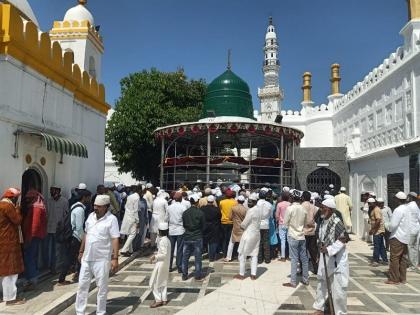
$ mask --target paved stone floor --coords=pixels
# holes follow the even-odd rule
[[[191,274],[187,281],[182,281],[181,275],[176,272],[170,273],[168,289],[168,298],[170,302],[167,306],[156,309],[150,309],[149,306],[154,300],[153,295],[148,285],[153,266],[145,256],[137,259],[120,271],[110,280],[107,310],[109,314],[125,314],[129,313],[138,314],[174,314],[181,310],[186,306],[194,302],[199,298],[204,296],[212,292],[231,280],[238,270],[237,263],[224,264],[221,262],[210,263],[206,260],[203,261],[203,271],[209,274],[204,282],[197,282]],[[88,305],[87,314],[95,314],[95,309],[97,290],[95,289],[90,294],[88,301]],[[70,306],[63,314],[74,314],[74,306]],[[190,270],[194,270],[193,261],[190,261]]]
[[[349,314],[369,314],[373,315],[378,314],[420,314],[420,274],[412,273],[407,274],[407,284],[395,286],[384,284],[387,278],[388,266],[372,267],[367,264],[371,256],[364,254],[350,254],[349,260],[350,266],[350,281],[348,291],[348,308]],[[284,303],[279,308],[275,314],[280,315],[310,314],[314,312],[312,306],[314,300],[317,283],[316,277],[312,275],[310,281],[309,287],[300,286],[290,298]]]
[[[146,256],[136,258],[121,269],[117,274],[110,278],[110,282],[107,308],[108,314],[146,314],[213,315],[228,315],[311,314],[317,282],[316,277],[311,275],[309,287],[300,286],[296,289],[284,288],[281,284],[289,280],[290,263],[274,261],[270,264],[263,264],[258,267],[258,280],[252,281],[248,278],[242,281],[232,279],[239,267],[237,262],[229,263],[203,261],[203,268],[208,274],[204,282],[196,282],[192,276],[185,283],[177,272],[171,272],[167,294],[170,302],[167,306],[151,310],[149,306],[153,301],[153,295],[148,286],[149,279],[153,267]],[[349,314],[371,315],[394,314],[420,314],[420,274],[408,273],[408,281],[406,285],[393,286],[385,285],[387,266],[371,267],[368,263],[372,249],[363,242],[356,240],[348,243],[350,262],[350,280],[348,295]],[[39,285],[41,290],[24,296],[30,300],[24,306],[4,307],[4,303],[0,303],[0,314],[75,314],[74,305],[68,298],[76,292],[76,284],[65,288],[53,286],[50,278]],[[96,295],[97,291],[93,289],[89,296],[87,314],[95,314]],[[54,307],[60,304],[68,308],[62,312],[53,312]],[[192,261],[190,261],[190,272],[194,269]]]

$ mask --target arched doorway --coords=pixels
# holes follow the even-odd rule
[[[42,194],[43,190],[43,182],[41,173],[36,169],[34,168],[29,168],[23,173],[22,178],[22,196],[25,196],[28,191],[32,189],[34,189]]]
[[[309,191],[322,193],[326,190],[329,190],[329,185],[332,184],[334,185],[335,189],[339,189],[341,186],[341,178],[334,172],[326,168],[319,168],[313,172],[308,175],[307,180],[307,188]]]

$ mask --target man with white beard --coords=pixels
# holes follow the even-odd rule
[[[320,250],[320,258],[317,276],[319,281],[317,287],[316,298],[313,306],[316,311],[313,315],[323,315],[328,294],[327,285],[327,276],[331,287],[332,297],[335,313],[335,315],[347,315],[347,289],[349,281],[349,270],[348,253],[346,249],[346,244],[349,240],[345,225],[340,218],[334,213],[336,208],[334,199],[327,199],[322,202],[321,209],[321,223],[317,228],[316,234],[321,245]],[[325,255],[327,270],[325,270],[324,261],[324,255]]]

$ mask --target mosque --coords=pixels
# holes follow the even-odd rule
[[[274,186],[290,184],[303,190],[324,191],[332,184],[337,188],[345,185],[353,201],[353,232],[361,234],[363,229],[363,217],[360,208],[362,192],[372,191],[386,200],[392,208],[394,202],[393,197],[397,191],[419,191],[420,111],[420,0],[408,0],[409,20],[400,33],[404,41],[400,47],[371,71],[346,94],[340,91],[340,64],[331,64],[331,94],[325,104],[315,105],[311,97],[311,72],[303,73],[303,98],[301,111],[282,110],[284,93],[279,84],[279,64],[277,35],[271,17],[265,37],[263,72],[265,85],[257,91],[260,101],[260,112],[250,113],[249,86],[229,69],[209,85],[202,115],[200,121],[159,128],[154,132],[162,145],[161,184],[167,185],[177,180],[177,176],[189,180],[212,181],[214,175],[224,177],[228,180],[236,176],[245,184],[261,184],[267,182]],[[271,137],[275,135],[293,135],[285,147],[286,142]],[[255,141],[257,148],[251,146],[257,130],[258,139],[265,139],[266,143]],[[269,145],[278,149],[270,152],[266,149]],[[257,172],[266,177],[258,180]],[[262,164],[273,169],[261,168]]]
[[[362,230],[363,218],[360,210],[361,194],[367,191],[374,191],[378,197],[383,197],[392,207],[394,203],[393,197],[397,191],[412,191],[419,192],[420,110],[420,0],[408,0],[409,19],[400,32],[404,43],[373,69],[348,92],[342,93],[340,89],[340,65],[334,63],[331,67],[331,94],[325,104],[314,104],[311,98],[311,72],[303,73],[303,98],[301,111],[282,110],[283,91],[278,85],[279,65],[277,56],[278,46],[274,25],[270,22],[267,30],[264,51],[264,85],[258,92],[261,104],[261,112],[255,116],[260,121],[281,121],[282,125],[300,130],[305,134],[296,152],[297,178],[296,184],[302,189],[322,191],[332,183],[337,187],[346,185],[353,202],[353,231],[360,234]]]
[[[62,186],[64,196],[68,196],[70,189],[80,182],[86,183],[89,189],[94,190],[97,184],[104,180],[104,151],[105,143],[104,134],[107,113],[110,107],[105,100],[105,89],[101,83],[101,61],[104,50],[102,37],[92,15],[87,8],[87,0],[82,0],[66,12],[62,21],[55,21],[51,30],[42,33],[36,17],[27,0],[0,0],[0,130],[2,149],[0,153],[1,169],[0,192],[9,186],[22,187],[23,193],[32,188],[41,192],[46,196],[51,185]]]

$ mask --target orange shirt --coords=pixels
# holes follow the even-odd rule
[[[229,198],[231,199],[225,199],[221,201],[220,200],[221,218],[221,223],[224,224],[233,224],[233,222],[230,218],[231,212],[232,207],[237,204],[237,201],[235,199]]]

